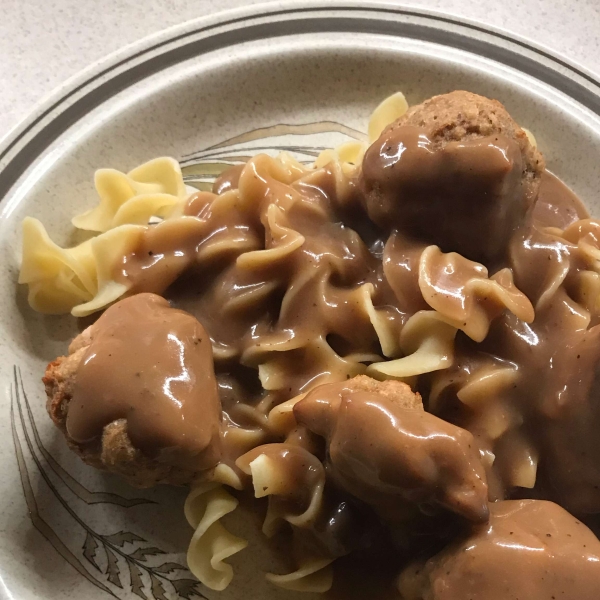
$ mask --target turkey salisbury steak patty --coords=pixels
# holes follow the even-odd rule
[[[198,321],[188,313],[171,308],[167,300],[153,294],[140,294],[121,301],[109,308],[95,323],[76,338],[69,347],[69,354],[50,363],[43,379],[48,397],[47,408],[52,419],[64,434],[71,448],[92,466],[121,474],[136,487],[149,487],[159,483],[183,484],[192,481],[199,472],[214,467],[220,459],[220,430],[221,412],[214,372],[210,339]]]
[[[474,527],[472,531],[427,561],[416,563],[406,568],[399,578],[399,589],[403,600],[595,600],[600,596],[600,542],[588,528],[559,506],[550,502],[534,500],[496,502],[490,505],[490,522],[482,526]]]
[[[388,127],[366,152],[362,167],[361,184],[369,217],[384,229],[397,229],[406,235],[441,247],[444,252],[456,251],[469,258],[489,265],[503,256],[512,232],[520,225],[536,199],[544,166],[543,156],[532,145],[527,136],[498,101],[462,91],[434,97],[409,109],[405,115]]]
[[[414,394],[407,384],[397,381],[377,382],[367,377],[361,376],[346,382],[327,384],[317,387],[294,406],[294,415],[298,423],[326,439],[328,475],[342,488],[372,507],[385,521],[392,522],[405,520],[408,504],[436,504],[474,521],[486,521],[488,517],[488,490],[484,468],[473,436],[465,430],[448,423],[425,411],[419,394]]]

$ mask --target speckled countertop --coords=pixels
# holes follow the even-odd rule
[[[222,10],[258,3],[250,0],[152,0],[148,2],[132,0],[0,0],[0,75],[2,83],[0,97],[0,138],[27,114],[38,101],[71,76],[105,55],[154,32],[190,19]],[[401,3],[406,6],[431,9],[469,18],[527,37],[600,74],[600,0],[420,0]]]

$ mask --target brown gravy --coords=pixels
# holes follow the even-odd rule
[[[421,406],[404,406],[395,398],[387,398],[376,392],[353,389],[351,379],[345,387],[333,384],[318,387],[293,408],[297,421],[328,439],[328,456],[329,474],[337,484],[355,497],[372,506],[385,521],[405,520],[410,511],[406,505],[437,503],[471,520],[486,521],[488,517],[486,480],[478,449],[471,434],[424,411]]]
[[[268,396],[258,409],[259,413],[320,383],[351,377],[361,372],[343,357],[382,355],[371,325],[361,308],[356,289],[367,282],[373,286],[373,302],[392,330],[398,332],[411,314],[429,308],[418,286],[418,264],[425,244],[412,241],[396,231],[370,240],[371,253],[357,234],[343,225],[344,211],[352,200],[338,195],[333,171],[327,168],[301,178],[292,170],[274,179],[270,158],[259,157],[221,177],[227,189],[221,196],[202,191],[190,198],[184,220],[163,223],[150,229],[140,249],[125,259],[119,275],[134,282],[133,291],[150,290],[165,294],[200,320],[211,337],[217,373],[228,373],[233,360],[254,368],[268,359]],[[516,287],[526,294],[536,308],[536,319],[530,326],[508,313],[494,320],[487,341],[479,348],[458,336],[459,353],[453,369],[428,378],[441,387],[439,378],[451,380],[446,396],[483,364],[516,366],[520,380],[537,381],[546,364],[559,352],[565,365],[575,360],[564,340],[589,326],[573,313],[570,297],[582,287],[578,277],[586,268],[585,258],[575,244],[549,229],[568,226],[574,219],[588,216],[572,192],[554,176],[546,172],[531,223],[509,237],[509,255],[501,265],[511,269]],[[517,432],[535,446],[534,455],[542,451],[527,431],[527,421],[542,417],[527,398],[540,395],[540,385],[530,392],[525,383],[514,383],[516,392],[495,402],[497,413],[520,422]],[[503,463],[501,445],[482,434],[482,421],[493,417],[468,410],[463,417],[447,402],[452,412],[442,408],[440,415],[474,432],[484,452],[499,451],[498,467]],[[480,142],[498,165],[481,176],[488,183],[492,172],[507,173],[501,166],[513,150],[497,145]],[[403,131],[401,142],[408,144],[405,159],[410,160],[411,151],[430,153],[427,143],[419,149],[420,133]],[[558,309],[539,307],[540,299],[552,294],[557,280],[565,289],[552,302]],[[460,300],[463,281],[454,275],[447,298]],[[555,331],[556,335],[544,346],[555,350],[549,355],[526,342],[530,339],[544,340]],[[271,259],[248,262],[248,253],[268,247]],[[477,145],[470,149],[456,148],[458,164],[467,164]],[[303,238],[297,248],[285,252],[293,231]],[[514,333],[511,341],[497,341],[503,329]],[[245,402],[260,403],[260,391],[252,391]],[[169,287],[184,271],[188,274],[179,287]],[[564,329],[555,329],[561,318],[555,310],[565,311]],[[266,207],[273,204],[282,209],[269,217]],[[553,377],[544,388],[566,384]],[[266,226],[280,237],[266,237]],[[422,381],[426,396],[432,381]],[[250,190],[254,203],[250,206],[245,199]],[[483,363],[476,358],[481,350],[486,354]],[[375,153],[365,162],[374,163]],[[537,367],[527,367],[533,358]],[[493,497],[507,493],[501,489]],[[550,458],[541,457],[543,466]]]
[[[118,419],[127,419],[127,432],[134,446],[165,461],[198,469],[214,467],[220,456],[219,436],[221,413],[213,366],[210,340],[200,323],[187,313],[170,308],[168,301],[156,295],[139,294],[122,301],[109,308],[92,327],[90,344],[80,366],[67,419],[67,432],[78,443],[89,443],[101,437],[104,426]]]
[[[588,528],[556,504],[541,501],[525,500],[521,501],[506,501],[491,505],[490,523],[477,528],[469,535],[425,563],[417,563],[403,572],[399,581],[399,587],[403,600],[519,600],[547,600],[552,598],[566,600],[593,600],[598,597],[600,574],[600,543]]]
[[[596,377],[600,341],[594,292],[600,289],[594,262],[595,222],[574,222],[588,215],[573,193],[550,173],[543,176],[538,204],[532,209],[534,190],[522,177],[521,155],[514,142],[501,136],[448,144],[441,150],[417,128],[399,128],[369,149],[361,172],[342,185],[333,165],[312,172],[261,155],[219,177],[213,193],[201,192],[190,198],[183,218],[150,227],[138,249],[123,260],[116,278],[131,284],[131,294],[148,291],[163,294],[192,317],[144,294],[121,302],[101,316],[80,377],[68,428],[76,442],[95,440],[108,420],[127,418],[133,443],[145,450],[182,446],[201,469],[213,466],[220,459],[247,478],[249,460],[261,452],[270,456],[285,477],[281,495],[268,501],[281,520],[303,513],[316,482],[326,479],[321,512],[301,530],[321,549],[334,557],[371,549],[364,536],[342,544],[363,520],[373,532],[381,519],[405,526],[407,515],[426,519],[449,510],[473,522],[486,521],[490,509],[493,524],[478,531],[477,548],[503,548],[489,532],[503,540],[505,524],[516,518],[529,538],[522,515],[531,513],[533,531],[555,513],[528,504],[504,516],[505,503],[488,507],[486,502],[525,494],[557,500],[577,513],[600,513],[600,449],[595,431],[600,425]],[[467,319],[474,310],[485,309],[486,321],[482,335],[457,332],[453,367],[421,376],[414,384],[422,394],[425,407],[394,402],[366,390],[351,390],[349,381],[385,356],[364,301],[366,289],[378,318],[397,340],[410,317],[424,309]],[[202,386],[180,383],[181,408],[159,391],[160,423],[153,422],[144,393],[183,373],[178,354],[164,351],[171,334],[183,344],[187,371],[202,379]],[[268,418],[273,407],[308,392],[293,410],[300,427],[285,433],[273,429]],[[478,279],[500,281],[511,306],[483,296],[470,295],[468,283]],[[423,252],[432,243],[442,248],[430,265],[431,296],[425,297],[418,281]],[[596,570],[583,568],[581,546],[565,545],[565,563],[582,573],[582,582],[600,580]],[[151,352],[165,360],[144,388],[134,377]],[[345,503],[354,505],[352,515],[334,533],[322,523]],[[541,600],[547,584],[515,579],[515,585],[532,585],[528,599]],[[546,568],[550,546],[535,548],[542,558],[531,563],[533,570]],[[469,268],[456,269],[449,252],[465,253]],[[558,570],[554,584],[564,590],[565,571]],[[101,406],[88,406],[101,392],[108,400]],[[126,341],[113,354],[114,332]],[[396,573],[408,555],[404,549],[393,567]],[[513,552],[504,564],[521,570]],[[463,596],[430,596],[436,600],[463,600]],[[222,421],[215,381],[216,372],[223,408]],[[573,525],[562,513],[556,517],[568,529]],[[149,305],[135,310],[137,297]],[[101,373],[119,373],[108,382]],[[396,347],[387,358],[402,356]],[[188,343],[196,335],[201,347]]]
[[[371,219],[385,229],[398,228],[404,233],[430,244],[436,244],[446,252],[455,251],[470,259],[489,263],[502,256],[509,238],[520,225],[533,202],[527,183],[522,177],[523,169],[520,148],[516,142],[501,136],[467,139],[460,142],[449,142],[442,148],[428,138],[425,130],[410,125],[388,129],[368,150],[363,161],[362,179],[367,210]]]
[[[569,225],[577,220],[589,218],[589,212],[583,203],[572,190],[567,187],[561,180],[549,171],[545,171],[542,176],[539,192],[533,211],[533,219],[542,226],[564,229]]]

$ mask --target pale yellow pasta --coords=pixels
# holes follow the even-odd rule
[[[576,299],[586,310],[595,315],[600,314],[600,221],[593,219],[583,219],[572,224],[559,234],[563,238],[577,247],[576,253],[577,257],[586,268],[574,273],[575,284],[572,292]]]
[[[338,154],[337,150],[323,150],[313,165],[318,168],[325,167],[334,175],[336,196],[340,205],[343,206],[353,195],[353,189],[352,178],[357,173],[362,160],[362,156],[366,150],[367,146],[361,142],[350,142],[339,147],[342,149],[342,155]],[[312,175],[308,175],[303,179],[309,182]],[[318,176],[319,170],[313,171],[314,177]]]
[[[228,427],[228,443],[239,450],[241,452],[245,452],[266,442],[266,416],[264,416],[265,423],[254,428],[238,427]],[[242,406],[238,407],[238,414],[242,414],[241,410]]]
[[[356,141],[351,141],[340,145],[334,150],[342,164],[360,165],[367,147],[364,142]]]
[[[205,474],[203,481],[226,485],[237,490],[242,490],[244,486],[237,472],[230,466],[224,463],[220,463],[213,469],[212,469]]]
[[[399,340],[390,326],[388,321],[374,306],[372,300],[372,296],[374,292],[374,288],[372,284],[365,284],[360,288],[365,311],[369,318],[378,337],[383,354],[387,357],[393,357],[398,355],[400,349]]]
[[[551,266],[553,267],[551,275],[548,279],[547,284],[540,295],[538,300],[535,305],[535,310],[538,311],[548,306],[552,301],[563,284],[569,272],[570,266],[569,261],[557,262]]]
[[[275,494],[281,493],[280,489],[284,484],[283,480],[277,478],[274,474],[275,468],[272,464],[272,460],[268,455],[262,454],[249,463],[250,474],[252,478],[252,482],[254,489],[254,494],[256,498],[260,498]]]
[[[281,465],[267,454],[261,454],[250,463],[249,467],[256,498],[284,495],[287,491],[295,485],[294,473],[289,470],[282,469]],[[297,527],[306,527],[315,521],[322,504],[322,499],[325,480],[324,472],[318,482],[311,482],[310,500],[304,510],[298,514],[289,513],[285,514],[272,510],[272,504],[270,504],[263,526],[263,532],[270,537],[277,531],[277,522],[282,519]],[[298,493],[302,494],[306,491],[299,488]]]
[[[248,252],[257,249],[259,245],[257,240],[246,232],[241,232],[236,229],[229,232],[226,237],[216,239],[210,239],[210,241],[201,245],[198,249],[196,255],[198,262],[206,262],[218,259],[224,255],[229,255],[233,252],[238,253]],[[238,190],[231,190],[213,198],[210,208],[213,219],[218,220],[221,218],[226,218],[227,214],[234,210],[239,201],[239,194]]]
[[[44,227],[38,220],[28,217],[23,222],[23,255],[19,282],[29,286],[29,303],[34,309],[44,313],[55,314],[70,312],[76,316],[84,316],[106,306],[120,297],[127,291],[127,286],[114,281],[114,270],[120,259],[135,247],[146,227],[131,225],[124,225],[84,242],[73,248],[62,249],[50,239]]]
[[[265,178],[269,178],[275,181],[288,185],[288,186],[308,173],[308,169],[287,155],[282,154],[276,160],[265,154],[261,154],[248,161],[239,178],[238,186],[239,202],[242,207],[249,210],[260,206],[265,199]],[[285,210],[289,207],[298,199],[297,195],[289,194],[285,195],[277,195],[276,201],[278,205]]]
[[[292,329],[283,328],[279,331],[261,336],[259,343],[247,347],[242,355],[242,363],[251,366],[257,366],[260,380],[264,388],[270,391],[276,391],[284,388],[291,372],[298,370],[298,358],[285,354],[302,348],[313,366],[318,363],[323,367],[321,375],[313,384],[336,381],[364,373],[366,368],[362,363],[382,361],[381,356],[371,352],[355,353],[341,357],[330,347],[326,339],[322,335],[313,338],[295,333]],[[387,321],[373,306],[370,296],[374,289],[371,283],[351,290],[336,290],[338,300],[346,305],[355,307],[355,316],[371,327],[373,322],[378,325],[374,329],[386,351],[393,351],[397,346]],[[317,270],[309,270],[299,274],[287,291],[282,302],[280,312],[280,322],[293,322],[293,316],[297,309],[295,303],[297,297],[304,292],[305,287],[313,286],[317,291],[318,301],[326,303],[330,292],[329,273]]]
[[[475,407],[481,402],[485,402],[486,398],[498,396],[503,390],[511,388],[518,381],[519,373],[515,367],[496,368],[492,367],[484,367],[474,373],[472,378],[457,392],[458,397],[464,404]]]
[[[533,322],[535,313],[530,301],[514,284],[511,269],[502,269],[489,278],[487,268],[456,253],[442,253],[438,247],[432,245],[423,250],[419,264],[419,286],[424,299],[436,311],[451,325],[461,330],[475,341],[480,342],[487,336],[492,319],[500,315],[504,308],[508,310],[527,323]]]
[[[514,428],[507,432],[503,437],[498,448],[496,460],[498,467],[502,472],[503,480],[510,486],[532,489],[535,485],[539,458],[539,453],[528,435],[524,434],[520,429]]]
[[[319,366],[319,374],[311,380],[311,387],[324,383],[339,381],[351,378],[365,372],[366,366],[349,358],[340,357],[322,337],[305,343],[303,347],[311,358],[311,363]],[[262,387],[266,390],[272,391],[283,389],[288,385],[290,374],[296,371],[299,367],[297,358],[285,352],[278,352],[258,366],[258,372]],[[294,344],[301,343],[294,340]]]
[[[293,409],[296,404],[307,395],[307,391],[278,405],[271,410],[268,415],[268,426],[271,431],[278,435],[287,435],[292,431],[297,424],[293,413]]]
[[[369,142],[374,142],[388,125],[392,123],[404,115],[408,109],[408,104],[404,95],[400,92],[396,92],[383,100],[376,108],[373,112],[369,120],[368,131]]]
[[[243,290],[239,293],[230,296],[223,305],[223,315],[229,315],[246,310],[253,306],[257,306],[267,298],[271,293],[277,289],[277,282],[273,281],[267,281],[257,285],[253,286]]]
[[[70,313],[79,317],[101,310],[128,292],[128,286],[115,280],[115,267],[137,247],[153,216],[162,219],[177,232],[185,219],[198,238],[189,264],[212,268],[212,264],[226,264],[214,277],[221,287],[211,282],[199,293],[216,295],[216,319],[208,307],[206,323],[229,319],[242,322],[246,314],[284,296],[271,321],[251,321],[260,334],[239,334],[244,343],[234,348],[225,335],[212,346],[215,361],[235,361],[256,370],[264,393],[259,405],[238,405],[239,421],[225,413],[222,429],[238,456],[290,434],[297,427],[293,407],[316,385],[347,380],[364,372],[378,379],[393,378],[416,384],[420,375],[432,374],[428,409],[434,412],[445,393],[450,391],[473,412],[471,429],[481,434],[485,466],[503,468],[508,485],[534,487],[539,456],[520,431],[523,416],[512,406],[508,392],[517,382],[520,373],[512,366],[487,365],[454,379],[455,337],[459,329],[478,343],[486,338],[492,319],[508,309],[525,322],[533,321],[534,311],[528,299],[515,287],[509,268],[489,276],[486,268],[455,253],[445,254],[436,246],[427,247],[419,257],[418,286],[429,309],[396,318],[395,306],[374,305],[375,289],[370,275],[344,278],[343,262],[351,260],[354,247],[365,248],[364,271],[373,270],[365,243],[350,227],[331,228],[347,201],[356,201],[357,178],[367,147],[409,109],[404,95],[398,91],[379,104],[369,119],[368,135],[322,151],[309,167],[284,152],[275,158],[262,154],[249,159],[241,171],[237,188],[219,194],[200,194],[198,217],[182,216],[189,196],[178,162],[171,158],[156,158],[127,173],[103,168],[94,174],[99,205],[71,219],[76,228],[101,233],[76,247],[64,249],[52,242],[40,221],[25,218],[23,260],[19,282],[29,285],[29,304],[39,312]],[[325,469],[319,458],[294,443],[291,435],[285,443],[308,457],[306,469],[295,470],[266,451],[238,469],[223,463],[199,475],[185,502],[185,517],[194,531],[187,553],[189,569],[208,589],[224,590],[233,579],[233,568],[225,560],[248,546],[246,541],[227,531],[220,520],[238,507],[238,501],[223,488],[245,489],[250,475],[255,497],[269,500],[262,533],[272,537],[282,524],[292,529],[298,569],[286,574],[265,574],[268,581],[287,590],[323,593],[331,588],[333,559],[320,553],[314,535],[324,507]],[[600,223],[592,221],[551,232],[573,243],[588,269],[576,274],[572,317],[588,325],[591,313],[600,313]],[[312,252],[311,232],[322,227],[334,241],[338,235],[348,246],[329,244],[326,260],[301,263],[297,256]],[[543,293],[536,309],[561,292],[570,266],[565,264]],[[324,197],[332,180],[336,191],[321,202],[299,190],[321,185],[325,169]],[[351,307],[344,326],[322,314],[340,307]],[[298,306],[303,303],[319,309],[307,314],[319,324],[300,322]],[[358,333],[348,341],[343,337],[350,321]],[[400,332],[393,328],[409,316]],[[377,354],[377,341],[386,360]],[[533,145],[534,135],[524,130]]]
[[[296,570],[290,573],[283,575],[279,575],[271,573],[266,573],[266,579],[275,585],[284,589],[301,592],[325,593],[331,588],[333,581],[333,570],[330,566],[334,559],[328,558],[316,558],[318,559],[309,560],[304,563]]]
[[[400,348],[406,356],[395,360],[371,364],[367,370],[367,374],[380,378],[381,376],[402,379],[447,368],[452,364],[454,355],[454,339],[457,329],[446,322],[444,318],[434,311],[419,311],[408,320],[402,331],[400,338]]]
[[[262,370],[264,377],[270,377],[277,378],[281,370],[282,361],[273,353],[283,353],[298,349],[306,346],[308,341],[300,338],[292,333],[283,331],[278,335],[264,336],[264,340],[258,345],[248,347],[242,355],[241,362],[248,366],[258,365],[259,371],[259,377]],[[280,389],[273,378],[273,388],[264,388],[267,389]],[[274,356],[269,356],[272,352]]]
[[[357,141],[351,141],[340,145],[334,149],[327,149],[321,152],[315,161],[314,166],[319,169],[326,166],[332,161],[341,165],[344,170],[345,175],[354,172],[353,166],[359,165],[362,161],[365,151],[368,146],[365,142]]]
[[[480,415],[485,424],[481,429],[485,432],[488,438],[493,440],[497,439],[509,428],[521,425],[522,420],[517,411],[511,408],[510,403],[504,402],[519,381],[520,373],[516,366],[509,363],[501,363],[489,359],[482,362],[481,366],[472,366],[467,370],[456,371],[452,370],[436,373],[433,378],[429,397],[430,407],[433,411],[437,410],[441,398],[448,390],[453,389],[461,402],[472,409],[474,413]],[[496,406],[501,406],[498,410],[492,407]]]
[[[533,147],[537,148],[537,141],[533,133],[528,129],[524,127],[521,127],[522,131],[523,130],[527,137],[530,143]]]
[[[178,162],[171,158],[161,157],[147,162],[127,173],[111,169],[99,169],[94,178],[100,201],[96,207],[74,218],[73,223],[77,228],[106,233],[115,228],[119,231],[109,238],[99,236],[71,249],[63,249],[54,244],[38,222],[26,220],[24,224],[24,252],[20,282],[29,284],[29,299],[32,307],[42,312],[61,313],[71,311],[78,317],[100,310],[121,297],[127,290],[125,284],[115,282],[112,271],[117,261],[134,248],[137,230],[120,228],[124,225],[146,226],[152,217],[172,218],[181,214],[188,195]],[[286,226],[284,211],[297,199],[284,196],[266,209],[266,219],[273,241],[271,247],[261,250],[255,247],[256,242],[243,235],[237,242],[232,236],[203,245],[198,251],[197,261],[213,260],[217,255],[231,252],[234,246],[239,254],[239,266],[246,269],[258,268],[284,257],[302,245],[304,237]],[[247,206],[257,202],[253,180],[258,170],[288,185],[302,178],[309,182],[317,171],[309,169],[288,154],[282,153],[275,160],[263,155],[248,162],[248,176],[241,178],[239,188],[216,199],[212,211],[228,211],[239,202]],[[354,140],[340,145],[332,154],[319,157],[316,161],[317,168],[335,158],[332,168],[341,197],[350,191],[349,176],[361,161],[367,142]],[[399,116],[403,97],[397,93],[381,104],[374,113],[372,122],[384,126]],[[275,284],[249,291],[248,297],[236,297],[227,302],[227,310],[237,310],[270,294]],[[393,355],[395,342],[384,331],[385,323],[372,306],[365,305],[387,352]]]
[[[162,157],[145,163],[126,174],[113,169],[99,169],[95,175],[95,186],[101,201],[97,206],[72,219],[73,225],[80,229],[103,232],[123,224],[133,224],[146,225],[152,216],[167,217],[181,213],[185,200],[188,196],[178,162],[174,158]]]
[[[284,388],[286,384],[285,382],[286,372],[285,367],[279,364],[278,360],[274,360],[264,363],[258,366],[258,375],[263,389],[270,391],[278,390]]]
[[[477,416],[473,419],[474,427],[490,441],[494,443],[510,431],[522,426],[522,416],[502,394],[495,396],[486,395],[480,398],[480,402],[477,408]]]
[[[187,521],[195,531],[188,549],[187,560],[191,572],[208,588],[221,591],[227,587],[233,578],[233,568],[223,560],[244,549],[248,542],[228,532],[220,522],[221,518],[234,510],[238,506],[238,501],[225,491],[219,483],[203,483],[192,489],[187,497],[184,510]]]
[[[600,221],[593,219],[583,219],[571,224],[562,232],[562,236],[571,243],[576,244],[587,264],[591,268],[597,269],[600,261]]]
[[[266,265],[274,263],[284,259],[304,244],[305,238],[294,230],[290,228],[285,219],[285,215],[282,209],[275,204],[270,204],[267,210],[267,223],[272,239],[272,244],[269,248],[262,250],[257,250],[240,254],[237,259],[237,265],[241,268],[249,270],[264,268]]]
[[[282,165],[289,172],[291,176],[291,181],[293,181],[304,176],[308,171],[307,167],[300,162],[296,159],[289,153],[284,151],[279,153],[276,158],[276,161]]]
[[[502,475],[502,479],[506,485],[528,488],[534,488],[537,474],[538,454],[535,448],[521,430],[523,419],[522,413],[511,400],[511,393],[519,381],[520,373],[516,366],[486,358],[480,367],[457,372],[452,370],[437,373],[434,378],[429,398],[431,410],[436,410],[440,402],[441,395],[454,388],[457,398],[471,409],[470,430],[476,432],[481,445],[486,448],[489,470],[493,465]]]
[[[573,293],[577,301],[588,311],[593,314],[600,314],[600,274],[593,271],[582,271],[577,276],[576,288]]]
[[[542,228],[549,246],[564,246],[566,250],[560,260],[555,261],[550,265],[544,286],[535,307],[537,311],[549,306],[569,276],[569,292],[573,299],[585,310],[594,315],[600,314],[600,222],[595,219],[582,219],[571,224],[564,231],[555,227],[548,227]]]
[[[401,92],[396,92],[385,99],[379,104],[370,116],[367,140],[354,140],[346,142],[332,149],[327,149],[321,152],[315,161],[314,167],[318,169],[327,166],[334,174],[336,186],[336,193],[341,205],[351,194],[350,180],[355,175],[369,144],[375,140],[387,126],[402,116],[408,110],[408,105],[404,96]]]
[[[260,454],[243,469],[251,475],[255,498],[269,497],[269,504],[263,527],[264,534],[271,537],[277,532],[282,521],[289,523],[293,528],[295,552],[299,566],[295,571],[282,575],[270,573],[266,574],[267,580],[280,587],[296,591],[323,592],[328,590],[332,583],[332,573],[329,566],[333,561],[333,557],[326,557],[310,542],[311,534],[310,529],[316,521],[323,504],[323,494],[325,482],[325,472],[319,461],[303,449],[297,447],[295,458],[289,454],[271,455],[267,452]],[[300,476],[301,480],[300,486],[297,482]]]

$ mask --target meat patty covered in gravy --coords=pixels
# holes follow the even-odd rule
[[[293,407],[297,422],[327,440],[329,474],[343,489],[373,507],[382,518],[391,522],[403,520],[409,505],[437,504],[473,521],[486,521],[488,517],[488,491],[485,473],[475,441],[471,434],[424,411],[420,395],[415,393],[404,383],[396,381],[378,382],[367,377],[361,376],[342,383],[325,384],[316,388]]]
[[[399,577],[399,589],[403,600],[594,600],[599,597],[600,565],[600,542],[586,526],[559,506],[550,502],[537,500],[501,501],[490,505],[490,523],[475,527],[472,532],[429,560],[411,565]]]
[[[200,323],[188,313],[171,308],[168,301],[153,294],[138,294],[115,304],[71,343],[68,356],[61,357],[49,364],[44,379],[47,396],[47,409],[53,421],[64,434],[69,445],[87,464],[122,475],[136,487],[149,487],[159,483],[185,484],[190,482],[201,472],[215,466],[219,462],[221,409],[217,391],[210,339]]]
[[[404,234],[429,243],[439,245],[444,252],[457,252],[470,259],[489,265],[503,257],[512,232],[520,226],[535,202],[545,164],[541,155],[501,103],[469,92],[457,91],[434,97],[409,109],[407,113],[387,128],[366,152],[362,166],[361,184],[369,217],[383,229],[398,229]]]

